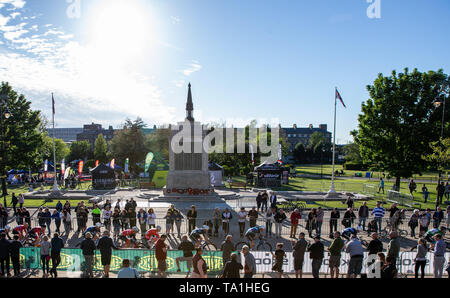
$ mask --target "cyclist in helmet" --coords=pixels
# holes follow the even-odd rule
[[[125,247],[131,247],[131,244],[136,242],[136,236],[139,232],[139,229],[135,226],[131,229],[124,230],[120,235],[119,238],[124,244],[125,242]]]
[[[5,234],[8,240],[12,240],[11,235],[10,237],[9,233],[11,230],[10,226],[7,225],[3,228],[5,229],[0,229],[0,235],[3,234]]]
[[[27,235],[28,229],[29,228],[28,223],[24,223],[23,225],[19,225],[14,228],[12,232],[14,234],[12,235],[17,235],[19,236],[19,240],[21,240]]]
[[[34,245],[37,246],[39,245],[41,236],[45,235],[45,232],[46,226],[44,225],[40,226],[38,226],[34,228],[29,231],[28,236],[29,237],[33,240],[34,240]]]
[[[87,232],[91,233],[93,235],[93,239],[97,239],[101,231],[102,224],[101,223],[97,223],[93,226],[88,227],[84,233],[83,234],[83,238]]]
[[[349,227],[345,229],[341,232],[341,236],[345,239],[349,241],[353,235],[357,237],[358,232],[361,232],[362,230],[362,229],[359,225],[356,229],[351,227]]]
[[[155,243],[160,237],[159,232],[161,231],[161,227],[160,226],[156,226],[158,227],[150,229],[146,232],[145,237],[145,239],[150,243]]]
[[[205,241],[207,241],[209,240],[207,235],[208,229],[209,231],[209,226],[205,225],[204,224],[201,228],[197,228],[191,231],[190,237],[196,242],[196,248],[200,247],[201,242],[202,238],[202,234],[205,239]]]
[[[444,237],[447,229],[443,226],[439,227],[441,228],[435,228],[430,230],[425,233],[424,238],[427,241],[431,243],[435,243],[434,236],[439,234],[440,235],[443,237]]]
[[[251,240],[251,245],[250,249],[252,249],[254,247],[256,238],[260,239],[263,237],[261,236],[265,229],[265,227],[263,226],[256,226],[247,230],[246,234],[245,232],[245,236],[250,242]]]

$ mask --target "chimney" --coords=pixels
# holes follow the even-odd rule
[[[327,131],[327,124],[320,124],[319,127],[321,130]]]

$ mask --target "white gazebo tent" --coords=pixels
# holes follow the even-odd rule
[[[209,173],[211,184],[212,185],[215,187],[219,186],[224,186],[223,179],[223,167],[217,164],[217,163],[212,162],[208,164]]]

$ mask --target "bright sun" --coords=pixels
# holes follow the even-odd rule
[[[96,46],[96,50],[103,50],[120,57],[135,55],[142,51],[149,40],[151,28],[149,17],[139,3],[133,0],[115,0],[113,1],[106,1],[97,14],[94,16],[93,25],[90,29],[92,33],[92,44]]]

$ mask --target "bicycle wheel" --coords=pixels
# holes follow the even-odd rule
[[[257,251],[272,251],[272,247],[270,243],[266,242],[261,242],[263,243],[258,244],[257,249]]]
[[[246,242],[240,242],[236,244],[235,249],[237,251],[241,251],[243,246],[247,246],[250,247],[250,244]]]
[[[379,236],[383,238],[387,237],[388,232],[386,230],[382,230],[379,234]]]
[[[409,234],[407,230],[399,230],[399,235],[402,237],[407,237]]]

